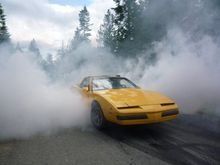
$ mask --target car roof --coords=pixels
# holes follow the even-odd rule
[[[93,78],[97,79],[102,78],[125,78],[120,76],[121,75],[110,76],[112,75],[102,75],[98,76],[88,76],[83,79],[88,78]]]

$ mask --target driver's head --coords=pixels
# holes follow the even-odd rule
[[[110,80],[112,84],[112,87],[115,88],[120,88],[121,86],[120,79],[114,78],[110,79]]]

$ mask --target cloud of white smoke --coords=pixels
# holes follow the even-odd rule
[[[168,34],[167,38],[161,42],[156,44],[154,49],[159,56],[159,60],[157,64],[148,68],[144,71],[143,76],[140,81],[140,82],[145,88],[157,90],[162,92],[170,96],[178,102],[180,106],[183,113],[193,113],[199,111],[204,111],[208,113],[219,113],[220,103],[220,72],[219,74],[220,66],[220,58],[218,54],[220,50],[219,46],[214,42],[212,38],[208,36],[204,36],[201,40],[197,41],[193,41],[188,37],[181,31],[177,30],[171,30]]]
[[[1,81],[0,90],[0,139],[13,138],[25,138],[37,133],[50,133],[60,128],[66,128],[74,126],[86,126],[88,123],[88,108],[86,103],[76,91],[71,91],[69,87],[63,87],[58,85],[50,84],[47,77],[37,64],[26,54],[15,54],[8,56],[9,55],[1,50],[1,56],[6,56],[4,63],[1,63],[0,68],[0,83]]]
[[[70,91],[70,85],[78,83],[84,76],[93,75],[113,75],[120,74],[127,77],[145,89],[158,91],[173,98],[179,104],[181,113],[193,113],[202,112],[216,115],[220,115],[220,58],[219,54],[220,50],[219,37],[204,33],[211,26],[218,35],[217,25],[212,23],[216,14],[209,14],[203,19],[199,19],[194,24],[193,29],[186,21],[192,22],[195,18],[188,16],[179,22],[185,26],[181,28],[173,23],[168,26],[167,34],[161,41],[153,43],[151,50],[147,50],[136,59],[124,59],[116,57],[107,51],[101,48],[95,48],[90,45],[82,44],[75,50],[66,54],[60,63],[57,63],[52,74],[58,82],[66,85],[59,85],[50,81],[45,73],[32,59],[28,53],[14,53],[8,52],[4,49],[0,48],[0,139],[28,137],[37,133],[49,133],[60,128],[64,128],[76,126],[85,126],[89,120],[88,116],[89,108],[83,98],[76,92]],[[155,53],[158,61],[152,65],[146,64],[146,57],[149,57],[149,52]],[[186,8],[193,14],[195,8],[191,6]],[[207,25],[207,19],[210,26],[206,26],[207,29],[203,30],[203,25]],[[153,12],[159,11],[156,3]],[[185,6],[180,1],[176,7]],[[207,8],[204,13],[213,10]],[[199,14],[192,15],[197,18]],[[157,17],[150,15],[152,19]],[[163,8],[163,4],[158,6]]]

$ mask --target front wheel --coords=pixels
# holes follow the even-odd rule
[[[106,125],[106,120],[104,116],[100,105],[98,104],[100,103],[94,102],[92,103],[91,116],[91,121],[94,127],[100,130],[104,128]]]

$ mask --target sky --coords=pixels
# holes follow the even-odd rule
[[[54,3],[65,5],[68,5],[66,4],[71,5],[88,5],[93,1],[91,0],[49,0],[49,2]]]
[[[114,2],[111,0],[1,0],[5,13],[7,21],[7,25],[12,38],[13,42],[27,43],[34,38],[38,43],[40,45],[44,45],[45,47],[53,49],[61,46],[62,42],[65,44],[74,36],[74,32],[78,24],[78,15],[80,10],[86,5],[90,14],[92,26],[92,32],[91,41],[95,44],[96,33],[99,27],[103,20],[104,15],[108,9],[114,6]]]

